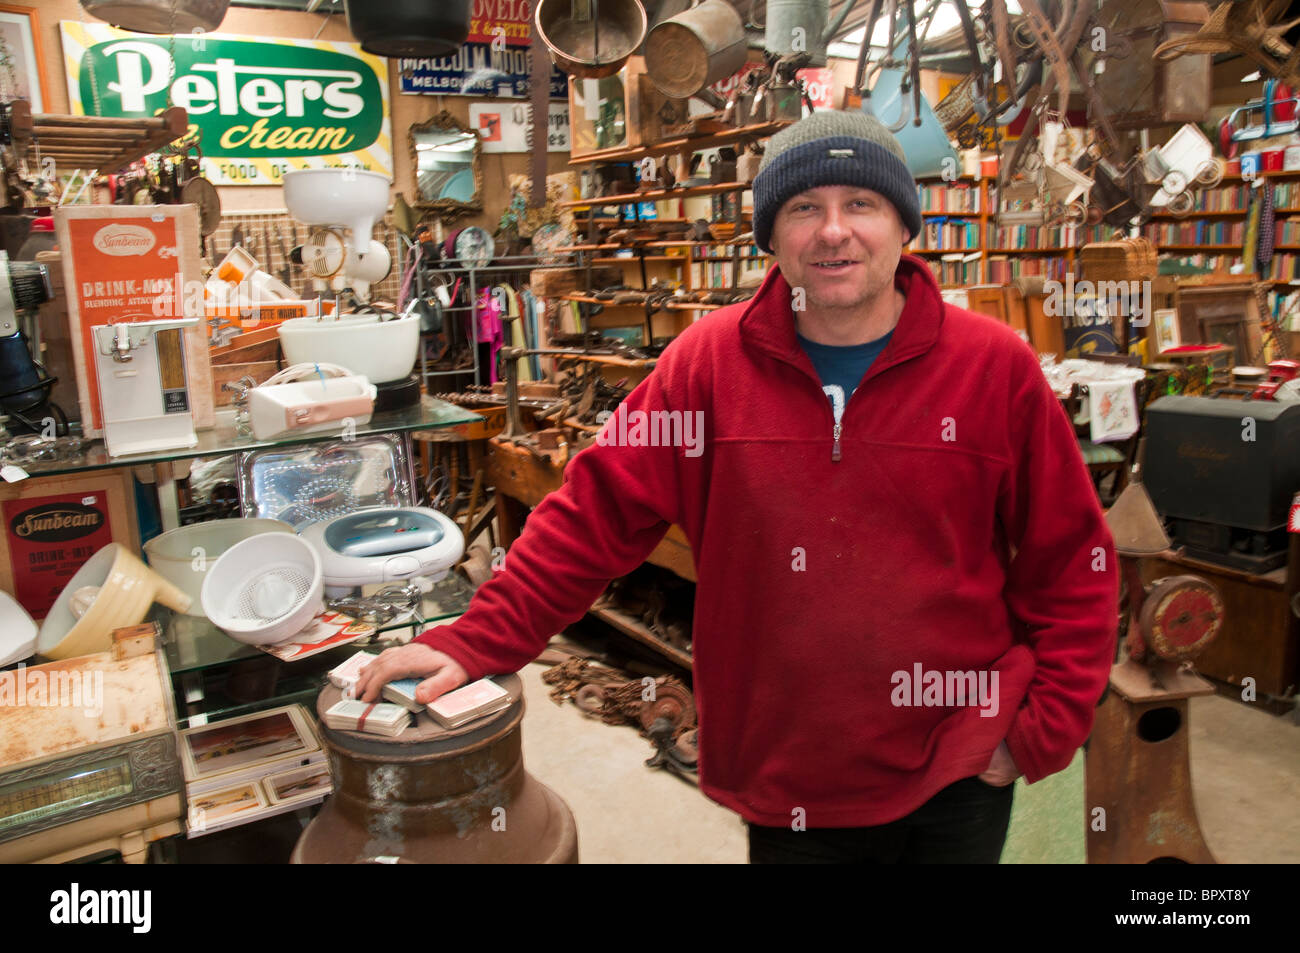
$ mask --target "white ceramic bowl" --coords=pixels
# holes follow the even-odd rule
[[[418,356],[419,340],[419,317],[414,313],[394,320],[380,321],[377,315],[344,315],[338,319],[296,318],[284,321],[279,328],[279,337],[288,364],[311,363],[334,363],[377,384],[404,379],[410,374]]]
[[[219,557],[235,544],[254,535],[271,532],[294,533],[293,527],[280,520],[260,518],[214,520],[180,527],[166,532],[146,542],[143,547],[149,566],[191,598],[193,604],[185,614],[202,617],[201,592],[203,581]]]
[[[204,614],[219,628],[235,640],[252,645],[270,645],[286,641],[303,630],[323,607],[323,583],[320,560],[313,548],[297,535],[273,532],[251,537],[235,544],[218,559],[204,579],[200,596]]]

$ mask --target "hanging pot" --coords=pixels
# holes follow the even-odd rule
[[[747,57],[747,43],[743,22],[738,12],[724,0],[704,0],[696,6],[659,23],[650,32],[645,45],[646,70],[660,92],[670,97],[685,98],[694,95],[707,86],[732,75],[744,65]]]
[[[81,0],[81,5],[87,13],[122,29],[149,34],[176,34],[215,31],[225,16],[229,0]]]
[[[395,58],[437,58],[456,52],[469,36],[471,0],[439,0],[435,2],[408,0],[344,0],[348,27],[365,51],[376,55]]]
[[[601,78],[615,74],[646,38],[647,24],[646,12],[638,0],[539,0],[535,11],[534,26],[560,71],[583,78]]]

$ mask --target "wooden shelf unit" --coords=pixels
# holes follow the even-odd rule
[[[188,130],[188,115],[185,109],[173,105],[157,117],[131,119],[38,113],[33,114],[27,101],[16,100],[9,107],[10,130],[16,153],[34,166],[39,158],[51,157],[60,166],[107,173],[116,172],[184,135]]]

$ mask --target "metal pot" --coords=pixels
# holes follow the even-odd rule
[[[147,34],[177,34],[216,30],[225,16],[229,0],[81,0],[81,6],[90,14],[119,28]]]
[[[744,65],[747,57],[747,43],[743,22],[736,9],[724,0],[704,0],[699,5],[657,24],[647,37],[645,49],[646,70],[660,92],[670,97],[685,98],[694,95],[707,86],[732,75]]]
[[[646,38],[647,24],[646,12],[637,0],[540,0],[535,10],[534,25],[560,71],[583,78],[602,78],[615,74]]]
[[[410,0],[344,0],[348,27],[366,52],[391,58],[440,57],[456,52],[469,36],[471,0],[440,0],[436,2],[414,2]]]

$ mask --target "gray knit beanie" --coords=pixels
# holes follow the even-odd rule
[[[816,112],[771,136],[753,185],[755,242],[762,251],[771,254],[769,243],[775,216],[787,200],[808,189],[829,185],[860,186],[880,193],[896,207],[903,224],[914,238],[922,227],[916,183],[905,165],[905,154],[899,142],[878,119],[859,111],[824,110]]]

